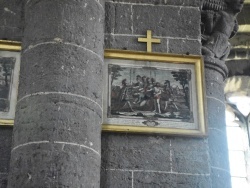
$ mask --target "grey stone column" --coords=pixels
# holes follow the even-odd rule
[[[24,6],[25,21],[22,51],[19,92],[13,138],[13,147],[11,153],[10,173],[8,187],[12,188],[67,187],[74,188],[79,187],[99,187],[100,181],[100,142],[102,107],[102,78],[103,56],[103,23],[104,11],[103,4],[98,0],[28,0]]]
[[[225,113],[224,81],[226,77],[227,73],[227,68],[224,61],[215,60],[208,57],[204,57],[205,65],[205,72],[206,88],[207,102],[208,124],[209,131],[208,134],[208,141],[210,160],[210,168],[211,170],[210,175],[212,186],[212,188],[231,188],[231,179],[229,167],[228,153],[227,138],[226,132]]]

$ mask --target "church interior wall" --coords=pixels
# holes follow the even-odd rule
[[[210,176],[208,146],[208,142],[206,138],[184,138],[159,135],[118,134],[118,133],[102,133],[102,164],[101,187],[179,187],[209,187],[210,183]],[[137,38],[145,35],[147,29],[152,30],[154,37],[161,39],[161,44],[153,45],[153,51],[157,52],[201,55],[200,28],[200,10],[198,1],[164,1],[138,1],[124,1],[107,1],[105,7],[105,48],[142,51],[146,51],[146,45],[137,42]]]
[[[211,162],[215,166],[227,166],[223,162],[223,154],[218,163],[215,158],[210,158],[209,151],[209,146],[215,145],[214,151],[219,152],[224,144],[220,145],[216,148],[215,144],[221,140],[213,140],[206,138],[174,137],[176,136],[117,133],[109,133],[103,132],[101,142],[102,147],[101,180],[101,187],[115,188],[120,187],[163,187],[190,188],[197,187],[206,188],[211,187],[211,181],[220,182],[224,180],[215,175],[211,178]],[[105,49],[113,49],[145,51],[147,45],[137,42],[137,38],[145,35],[147,30],[152,30],[154,37],[161,39],[162,43],[153,45],[153,52],[201,55],[200,12],[200,0],[106,0],[105,7]],[[21,0],[1,0],[0,5],[0,39],[21,41],[23,33],[23,24],[25,21],[22,10],[23,4]],[[6,188],[9,169],[8,168],[11,153],[12,131],[12,127],[6,127],[0,126],[0,188]],[[223,114],[223,104],[211,98],[215,96],[224,95],[207,86],[207,93],[212,95],[208,102],[208,111],[211,112],[209,121],[209,125],[222,124],[221,120],[216,118],[219,112]],[[221,177],[228,176],[228,173],[222,170]]]

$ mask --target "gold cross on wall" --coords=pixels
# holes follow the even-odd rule
[[[161,42],[160,39],[152,38],[152,32],[151,30],[147,30],[147,38],[138,38],[138,42],[146,42],[147,44],[147,52],[152,52],[152,43],[157,43],[159,44]]]

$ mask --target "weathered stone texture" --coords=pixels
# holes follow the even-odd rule
[[[210,185],[214,188],[223,187],[229,188],[231,187],[231,183],[228,157],[228,153],[226,131],[225,116],[224,93],[224,75],[226,74],[223,66],[224,62],[222,62],[221,66],[215,65],[210,65],[205,68],[206,91],[207,99],[208,124],[209,130],[208,136],[208,141],[211,170],[211,180],[212,184]],[[205,60],[205,67],[206,65],[206,58]],[[224,181],[221,180],[224,179]]]
[[[53,144],[41,143],[43,144],[27,145],[23,147],[15,149],[12,153],[12,162],[10,167],[12,172],[17,176],[11,176],[9,180],[8,187],[15,187],[19,188],[21,184],[22,187],[29,188],[38,187],[36,188],[55,187],[77,187],[81,188],[90,187],[98,187],[99,183],[95,177],[100,173],[99,168],[100,157],[93,152],[83,147],[69,145],[67,144]]]
[[[149,188],[153,188],[151,187],[158,188],[164,188],[162,187],[171,188],[210,188],[209,176],[194,176],[190,175],[190,176],[179,174],[162,173],[156,172],[134,172],[134,180],[133,178],[134,184],[133,188],[142,188],[140,187]]]
[[[23,30],[22,23],[23,25],[22,12],[22,1],[14,0],[1,0],[0,3],[0,39],[8,40],[12,40],[21,41]]]
[[[12,138],[12,127],[1,127],[0,130],[0,154],[1,158],[0,163],[0,174],[3,173],[7,173],[9,168],[9,164],[11,148]]]
[[[6,173],[0,173],[0,188],[6,188],[7,186],[8,178],[8,174]]]
[[[97,188],[100,184],[100,142],[102,111],[102,84],[103,49],[104,29],[103,25],[104,11],[101,1],[85,0],[80,1],[54,0],[42,0],[40,1],[27,1],[25,5],[25,24],[20,75],[20,85],[14,130],[13,149],[11,159],[9,182],[8,188],[31,187],[90,187]]]
[[[199,28],[200,22],[199,18],[200,16],[200,12],[198,8],[171,7],[166,6],[166,7],[162,6],[156,7],[152,6],[148,6],[134,5],[133,8],[133,34],[142,35],[145,31],[149,29],[153,31],[154,35],[158,36],[177,37],[197,39],[199,38]]]
[[[154,35],[159,36],[174,37],[185,38],[200,39],[200,32],[199,28],[200,22],[200,12],[198,8],[188,8],[182,7],[162,6],[140,5],[136,5],[113,3],[106,3],[106,7],[109,12],[106,12],[106,16],[107,20],[106,25],[106,31],[116,34],[128,34],[143,35],[144,32],[149,29],[152,30]]]
[[[206,95],[209,97],[213,97],[223,102],[224,102],[225,97],[224,96],[224,79],[225,79],[221,73],[223,72],[222,70],[218,68],[216,69],[211,67],[204,69],[207,71],[205,71],[206,89]]]
[[[107,133],[102,135],[102,167],[106,169],[134,169],[132,170],[138,169],[153,170],[170,171],[170,139],[165,137],[155,137],[147,135],[135,135],[113,134],[109,134]]]
[[[147,46],[143,43],[138,43],[137,41],[139,36],[144,37],[148,29],[153,30],[153,36],[161,39],[161,44],[153,44],[153,51],[158,52],[185,54],[200,54],[201,45],[200,42],[200,12],[198,7],[163,6],[155,6],[150,4],[136,3],[127,3],[107,2],[105,5],[105,48],[111,48],[127,50],[145,51]]]
[[[0,127],[0,188],[6,188],[7,186],[7,179],[9,168],[9,164],[11,152],[12,134],[12,127]]]
[[[107,34],[105,36],[105,47],[106,49],[110,48],[115,49],[129,50],[142,51],[146,51],[146,47],[145,43],[138,43],[138,37],[134,36],[123,36],[119,35],[115,36]],[[168,46],[167,41],[163,39],[163,42],[160,44],[153,45],[152,49],[153,49],[154,52],[157,49],[163,49],[160,51],[167,52],[167,48]],[[146,33],[145,31],[144,33]],[[164,42],[165,41],[167,42]],[[165,44],[167,45],[164,45]]]
[[[15,0],[1,0],[0,3],[0,40],[14,40],[21,41],[22,33],[22,24],[21,13],[22,3]],[[12,134],[12,127],[2,127],[1,125],[0,130],[0,188],[6,188],[7,186],[7,181],[9,168],[9,164],[11,152]]]
[[[172,170],[175,172],[183,173],[198,174],[209,174],[209,165],[208,144],[206,139],[200,139],[180,138],[175,138],[171,140],[172,160]]]
[[[201,53],[201,44],[199,40],[194,40],[176,39],[169,39],[168,48],[168,53],[187,54],[185,55],[193,54],[200,55]]]
[[[101,116],[102,112],[99,106],[92,102],[83,98],[79,98],[74,96],[55,94],[33,96],[25,99],[18,103],[16,114],[16,124],[18,125],[14,130],[14,143],[13,147],[33,141],[51,141],[49,142],[59,141],[73,143],[82,144],[95,150],[100,153],[100,126],[96,126],[101,124]],[[38,118],[44,121],[37,122]],[[33,107],[29,107],[31,103]]]
[[[90,51],[81,47],[62,43],[53,43],[51,44],[45,44],[37,47],[24,53],[22,59],[20,80],[19,99],[29,94],[40,92],[53,92],[57,91],[64,92],[68,92],[85,96],[90,98],[97,102],[101,106],[102,97],[100,92],[102,88],[102,68],[103,62],[100,55],[94,54]]]
[[[133,13],[132,6],[130,5],[124,5],[116,4],[118,5],[114,6],[115,10],[115,15],[113,17],[115,20],[114,29],[114,33],[125,34],[132,34],[133,24],[132,26],[133,20],[132,22],[133,17]]]
[[[216,98],[209,98],[211,97],[207,98],[207,111],[211,112],[208,115],[208,120],[209,128],[216,129],[221,130],[219,131],[225,132],[226,130],[225,121],[221,116],[225,117],[225,104],[223,104],[223,101],[218,101],[218,99]]]
[[[108,170],[102,169],[101,180],[101,182],[100,187],[103,188],[127,188],[132,186],[132,173],[134,172],[128,171],[112,170]]]
[[[181,175],[183,184],[192,185],[200,184],[205,187],[209,185],[209,172],[210,174],[209,165],[208,145],[206,139],[174,138],[163,136],[135,135],[108,133],[102,133],[102,166],[101,187],[109,187],[112,181],[115,185],[118,181],[110,174],[109,169],[119,171],[117,177],[127,177],[128,172],[134,172],[134,180],[129,182],[135,186],[133,187],[149,187],[154,185],[160,187],[164,185],[174,184],[176,188],[178,184],[173,178],[169,183],[167,176],[170,177],[175,177],[175,174]],[[139,180],[143,177],[136,179],[136,175],[141,174],[139,172],[152,174],[152,175],[157,177],[157,179],[151,178],[143,180]],[[204,174],[206,177],[203,183],[197,180],[204,177],[198,174]],[[192,174],[197,174],[197,178],[192,179]],[[191,174],[185,178],[186,174]],[[108,182],[104,181],[108,178]],[[191,180],[188,179],[191,175]],[[160,179],[164,182],[158,181]]]
[[[82,46],[102,56],[103,54],[103,42],[100,38],[95,36],[103,35],[103,19],[104,9],[98,1],[89,0],[75,1],[77,0],[70,1],[64,0],[58,1],[54,1],[44,0],[37,3],[34,1],[30,1],[26,6],[26,12],[25,17],[26,23],[25,28],[25,32],[30,34],[24,38],[23,43],[24,50],[30,46],[35,45],[41,43],[57,40],[71,43]],[[41,12],[44,14],[37,14],[37,12]],[[48,19],[43,18],[45,15]]]

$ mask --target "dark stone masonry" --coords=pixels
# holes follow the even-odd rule
[[[201,6],[201,0],[65,0],[0,0],[0,39],[16,40],[22,42],[21,63],[19,90],[15,122],[14,127],[0,127],[0,188],[43,188],[47,187],[70,188],[143,188],[165,188],[231,188],[228,162],[225,123],[225,111],[223,87],[223,82],[227,73],[222,59],[214,64],[205,56],[205,73],[208,131],[208,137],[202,138],[180,137],[164,135],[108,133],[104,131],[101,135],[102,111],[102,82],[104,49],[113,49],[146,51],[146,43],[138,43],[137,38],[146,36],[146,30],[152,30],[153,37],[161,39],[161,44],[153,44],[153,52],[202,55]]]

